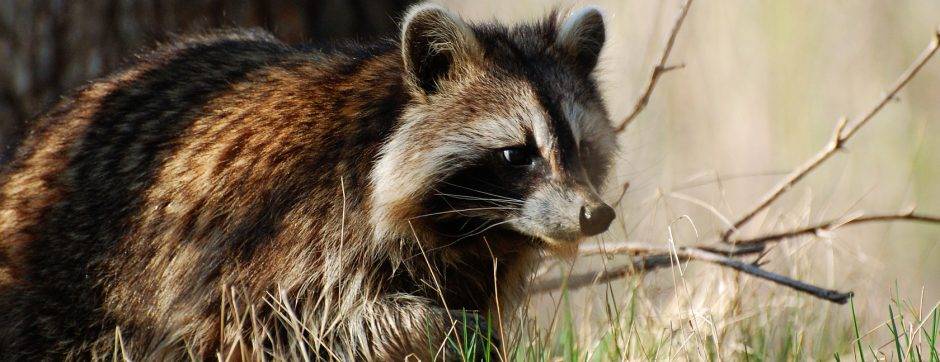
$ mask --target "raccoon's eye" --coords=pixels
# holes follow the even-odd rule
[[[533,156],[526,148],[520,147],[512,147],[498,150],[502,160],[506,163],[512,166],[527,166],[531,164],[533,160]]]

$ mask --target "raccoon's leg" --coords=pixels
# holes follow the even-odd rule
[[[364,353],[360,354],[376,360],[482,360],[487,354],[495,358],[498,342],[492,333],[487,319],[475,312],[449,310],[439,307],[430,301],[410,296],[388,297],[366,305],[350,323],[350,333],[360,328],[358,333],[348,336],[358,340]]]

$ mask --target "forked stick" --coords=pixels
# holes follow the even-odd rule
[[[764,252],[769,244],[800,236],[815,235],[831,231],[842,226],[874,222],[899,221],[908,221],[940,224],[940,217],[918,214],[912,211],[890,214],[877,214],[846,219],[836,219],[797,229],[739,240],[737,244],[731,245],[716,242],[690,246],[678,246],[673,254],[667,245],[633,242],[625,242],[605,245],[597,244],[583,245],[579,250],[579,256],[606,255],[640,255],[627,265],[605,271],[589,272],[568,277],[543,280],[536,280],[529,289],[530,293],[543,293],[563,288],[573,290],[603,283],[635,274],[673,265],[676,259],[682,262],[693,260],[704,261],[735,269],[753,276],[771,281],[820,298],[841,304],[845,303],[852,293],[844,293],[819,287],[784,276],[767,271],[752,263],[746,263],[734,258]]]
[[[778,274],[767,271],[756,265],[752,264],[707,250],[688,246],[680,246],[670,252],[668,245],[662,245],[658,247],[647,245],[644,249],[657,252],[639,259],[630,264],[606,271],[576,275],[569,278],[559,278],[537,283],[530,288],[530,293],[542,293],[564,288],[569,290],[610,281],[640,272],[672,265],[677,261],[683,262],[691,260],[703,261],[731,268],[759,278],[771,281],[817,297],[843,305],[852,296],[851,292],[845,293],[818,287]]]
[[[736,243],[731,238],[737,231],[751,220],[812,171],[829,158],[837,151],[843,148],[844,144],[875,116],[887,103],[895,98],[897,94],[921,69],[936,53],[940,45],[940,29],[937,29],[927,47],[911,65],[895,82],[888,92],[872,107],[865,113],[853,121],[849,127],[847,118],[841,118],[837,123],[831,139],[820,151],[801,166],[789,174],[767,193],[761,199],[757,204],[741,217],[729,228],[723,233],[722,238],[725,242]]]
[[[651,74],[648,80],[644,91],[635,104],[631,113],[623,119],[619,125],[614,129],[615,133],[621,133],[642,111],[647,105],[654,89],[660,77],[669,71],[682,68],[684,65],[667,66],[666,64],[673,48],[676,38],[687,15],[693,0],[686,0],[683,4],[674,22],[668,37],[664,48],[660,56],[659,61],[653,69]]]

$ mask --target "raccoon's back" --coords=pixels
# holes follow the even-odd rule
[[[104,326],[101,313],[113,302],[108,318],[137,319],[135,312],[171,312],[151,309],[155,303],[164,308],[192,307],[191,315],[199,315],[209,304],[218,284],[242,277],[259,285],[272,282],[278,271],[243,270],[274,265],[274,259],[292,268],[289,248],[317,249],[302,243],[289,244],[284,235],[308,242],[329,233],[337,206],[345,201],[351,210],[365,201],[361,194],[342,199],[342,188],[366,190],[372,159],[391,130],[404,99],[393,46],[379,46],[329,54],[298,51],[258,32],[229,32],[195,38],[148,54],[125,70],[90,85],[67,98],[36,122],[14,159],[0,177],[0,237],[10,278],[7,284],[29,289],[37,310],[56,311],[67,323],[56,327],[73,336]]]

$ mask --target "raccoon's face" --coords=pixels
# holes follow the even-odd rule
[[[583,238],[604,232],[614,218],[614,210],[600,199],[599,192],[616,148],[613,131],[592,76],[604,39],[603,17],[595,8],[586,8],[563,19],[553,16],[543,22],[508,28],[497,25],[471,26],[439,7],[425,5],[413,9],[405,19],[401,45],[405,81],[415,99],[405,110],[399,126],[384,147],[373,172],[373,220],[378,237],[410,236],[417,222],[455,241],[487,232],[516,233],[555,248],[567,248]]]

